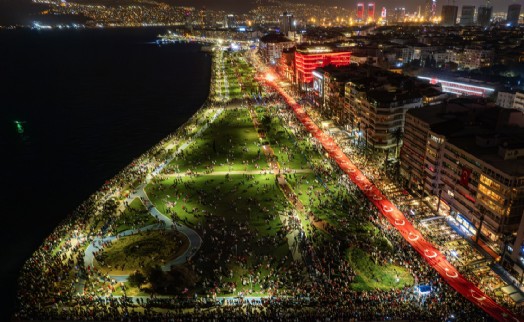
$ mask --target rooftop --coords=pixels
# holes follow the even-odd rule
[[[260,41],[266,43],[276,43],[287,42],[291,42],[293,41],[282,34],[273,33],[269,33],[260,38]]]
[[[446,137],[447,142],[457,147],[505,173],[512,176],[524,176],[524,158],[504,159],[500,154],[500,149],[524,149],[524,114],[518,110],[502,108],[494,105],[488,105],[484,99],[468,97],[455,99],[439,105],[409,110],[407,113],[429,124],[432,131]]]

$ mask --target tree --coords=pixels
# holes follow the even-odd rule
[[[153,290],[158,291],[164,288],[166,283],[166,278],[165,273],[164,273],[159,265],[154,265],[156,266],[148,267],[146,270],[146,276]]]
[[[139,271],[137,271],[135,272],[129,276],[128,281],[130,285],[135,287],[139,287],[146,282],[146,277]]]
[[[270,131],[271,128],[272,118],[269,114],[265,114],[262,119],[261,122],[262,127],[265,131],[266,133]]]

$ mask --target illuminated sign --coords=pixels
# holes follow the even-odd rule
[[[433,135],[431,135],[430,138],[435,142],[439,144],[441,144],[443,141],[443,139]]]
[[[312,75],[314,76],[313,83],[313,90],[318,93],[319,97],[323,95],[323,76],[320,74],[316,72],[313,72]]]
[[[468,83],[462,83],[450,81],[445,80],[434,77],[428,77],[419,76],[417,78],[429,81],[429,83],[434,85],[440,83],[442,87],[443,92],[456,94],[460,96],[465,95],[478,96],[483,97],[487,97],[491,95],[495,90],[495,89],[487,87],[479,86]]]

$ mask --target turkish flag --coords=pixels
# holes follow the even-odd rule
[[[463,167],[460,180],[460,184],[464,186],[465,187],[467,187],[469,182],[470,177],[472,172],[472,169],[464,168]]]

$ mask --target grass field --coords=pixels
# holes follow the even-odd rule
[[[146,226],[157,223],[157,221],[147,210],[139,199],[135,198],[129,205],[123,213],[119,216],[114,224],[116,228],[115,232],[119,233],[126,230],[133,229]]]
[[[187,248],[189,244],[187,237],[180,233],[172,231],[160,230],[152,230],[133,235],[120,238],[116,240],[100,254],[96,257],[99,269],[105,272],[110,272],[113,274],[123,274],[132,272],[136,270],[152,266],[158,263],[165,263],[180,256]]]
[[[271,121],[261,125],[268,131],[264,140],[259,138],[259,129],[255,128],[247,108],[238,110],[225,109],[218,119],[158,176],[144,190],[158,210],[175,221],[188,226],[195,230],[203,239],[202,247],[198,251],[196,263],[182,266],[197,278],[189,293],[228,295],[234,295],[239,292],[266,295],[276,292],[293,292],[293,283],[306,278],[307,274],[302,263],[294,263],[280,216],[289,214],[293,209],[276,183],[275,174],[260,173],[269,167],[261,148],[262,142],[269,142],[281,167],[298,170],[310,169],[307,173],[286,174],[286,179],[308,212],[312,211],[317,219],[336,227],[336,237],[322,231],[323,239],[342,238],[347,235],[353,236],[364,245],[386,252],[392,251],[388,241],[366,217],[365,209],[349,216],[350,205],[354,205],[361,196],[355,196],[338,183],[338,174],[321,153],[317,152],[307,140],[298,138],[278,116],[278,106],[259,106],[254,109],[259,120],[266,118]],[[347,259],[357,275],[351,286],[354,290],[391,289],[413,284],[413,280],[403,267],[374,262],[366,250],[353,246],[347,249]],[[243,62],[230,63],[235,57],[230,57],[226,74],[230,83],[229,91],[234,93],[239,82],[243,83],[242,75],[253,71],[244,69]],[[276,283],[274,272],[275,268],[289,273],[290,279]],[[143,205],[132,202],[130,216],[144,214]],[[135,224],[127,215],[120,218],[119,227]],[[305,212],[299,214],[304,228],[311,229]],[[154,254],[158,244],[150,249]],[[140,292],[131,287],[130,292]]]
[[[391,264],[384,264],[382,265],[374,262],[370,256],[362,250],[357,248],[350,248],[348,251],[348,257],[357,275],[351,286],[355,290],[359,290],[363,291],[377,289],[384,290],[397,289],[413,285],[414,281],[413,276],[403,267]]]

